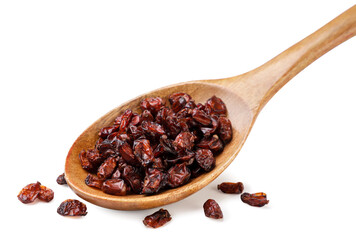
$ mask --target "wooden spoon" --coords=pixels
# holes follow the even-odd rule
[[[153,208],[178,201],[198,191],[207,185],[223,172],[234,159],[243,145],[260,111],[276,92],[298,73],[318,58],[339,44],[356,35],[356,4],[349,9],[317,31],[261,66],[251,71],[238,76],[223,79],[194,81],[169,86],[147,93],[129,101],[110,111],[99,119],[80,135],[71,148],[66,159],[65,170],[65,176],[68,184],[75,193],[84,199],[92,203],[108,208],[124,210],[132,210]],[[233,129],[233,138],[216,160],[216,167],[211,171],[191,180],[188,184],[174,189],[167,190],[159,194],[150,196],[138,195],[116,196],[106,194],[99,190],[88,186],[83,182],[88,173],[82,169],[78,156],[81,150],[93,148],[101,128],[110,125],[118,115],[128,108],[134,111],[140,111],[138,107],[141,99],[151,96],[159,96],[164,98],[174,92],[185,92],[189,94],[198,102],[204,102],[213,95],[221,97],[226,104]]]

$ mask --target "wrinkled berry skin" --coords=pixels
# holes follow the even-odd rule
[[[167,175],[163,172],[157,169],[151,168],[149,168],[146,174],[146,176],[144,180],[142,191],[141,193],[144,194],[151,194],[156,193],[162,188],[166,185],[167,181]]]
[[[269,200],[267,200],[267,196],[266,194],[262,192],[258,192],[258,193],[251,194],[247,193],[243,193],[241,196],[241,200],[245,203],[251,205],[249,206],[261,207],[269,203]]]
[[[58,176],[56,181],[59,185],[63,185],[67,184],[66,180],[65,179],[65,174],[64,173]]]
[[[216,201],[212,199],[208,199],[204,204],[203,207],[206,218],[207,217],[215,219],[219,219],[223,218],[223,214],[220,207]]]
[[[181,163],[183,164],[177,164],[169,169],[168,172],[168,185],[172,187],[173,188],[180,186],[186,183],[189,179],[191,175],[189,168],[188,169],[185,163]]]
[[[225,103],[219,98],[215,96],[214,96],[207,100],[207,101],[205,105],[205,109],[208,114],[212,114],[212,113],[220,115],[226,115],[227,111]]]
[[[67,199],[61,203],[57,210],[57,213],[63,216],[85,216],[87,213],[87,208],[85,204],[77,200],[69,199]]]
[[[104,181],[103,179],[100,179],[96,176],[89,174],[88,175],[85,180],[86,185],[100,189],[101,189],[102,185]]]
[[[219,129],[218,133],[221,140],[226,144],[230,142],[232,138],[232,128],[231,123],[229,119],[225,117],[220,117],[219,120]]]
[[[206,171],[210,171],[215,165],[215,159],[212,153],[209,149],[198,149],[195,154],[195,158],[200,167]]]
[[[127,187],[123,179],[108,179],[103,183],[102,188],[103,192],[113,195],[122,196],[126,195],[127,191]]]
[[[161,209],[156,212],[152,214],[145,217],[143,221],[143,224],[148,227],[155,228],[161,227],[162,226],[171,220],[171,216],[169,212],[168,211],[164,209]]]
[[[234,194],[239,194],[243,192],[244,188],[244,186],[242,182],[233,183],[231,182],[223,182],[217,186],[217,189],[225,193]]]
[[[221,153],[232,138],[232,125],[227,116],[227,108],[222,99],[216,96],[212,96],[204,103],[196,103],[190,94],[181,92],[171,93],[167,98],[148,96],[141,99],[138,112],[134,112],[130,109],[123,109],[109,126],[103,126],[98,132],[98,138],[92,148],[82,150],[79,155],[81,165],[89,174],[85,180],[86,185],[99,189],[108,194],[116,195],[135,194],[143,194],[148,195],[157,194],[167,189],[179,187],[190,182],[191,178],[197,177],[210,171],[215,167],[217,155]]]
[[[38,199],[42,201],[49,202],[54,199],[54,194],[53,190],[50,189],[42,185],[41,184],[41,189],[39,195],[38,194]]]
[[[38,196],[41,190],[41,183],[39,182],[35,182],[37,183],[32,183],[25,186],[20,192],[17,197],[21,202],[25,204],[33,202]]]

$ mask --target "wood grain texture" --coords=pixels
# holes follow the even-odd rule
[[[260,111],[279,89],[283,87],[289,80],[318,58],[339,44],[356,35],[356,5],[355,5],[317,31],[291,47],[263,65],[251,71],[241,75],[222,79],[193,81],[174,85],[162,88],[137,97],[115,108],[100,118],[79,136],[68,153],[65,165],[65,175],[68,184],[75,193],[84,199],[95,204],[108,208],[124,210],[133,210],[153,208],[178,201],[196,192],[206,186],[224,171],[235,158],[243,145]],[[88,149],[93,147],[98,137],[98,133],[102,127],[110,125],[118,115],[128,108],[140,112],[139,104],[142,99],[149,96],[159,96],[163,98],[175,92],[185,92],[189,94],[198,102],[204,102],[213,95],[220,97],[226,103],[229,117],[233,127],[233,138],[216,160],[216,167],[210,172],[191,180],[188,184],[174,189],[170,189],[156,195],[149,196],[139,195],[115,196],[106,194],[99,190],[88,186],[83,182],[88,173],[82,169],[79,159],[79,152],[83,149]]]

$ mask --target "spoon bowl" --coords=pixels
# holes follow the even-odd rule
[[[196,192],[206,186],[223,172],[235,158],[243,145],[260,111],[276,92],[298,73],[318,58],[339,44],[356,35],[356,5],[355,5],[309,36],[291,47],[263,65],[251,71],[241,75],[222,79],[193,81],[164,87],[137,97],[115,108],[100,118],[84,131],[73,144],[67,156],[65,166],[65,178],[71,189],[80,197],[90,202],[107,208],[125,210],[137,210],[157,207],[178,201]],[[177,188],[166,190],[158,194],[149,196],[139,195],[116,196],[107,194],[98,189],[87,186],[84,181],[88,173],[81,166],[79,159],[80,150],[92,148],[98,138],[98,134],[102,127],[111,125],[116,117],[129,108],[136,112],[140,112],[140,101],[147,97],[158,97],[165,98],[174,92],[185,92],[198,102],[204,102],[213,95],[220,97],[226,104],[228,112],[228,116],[231,121],[233,130],[233,137],[230,143],[226,145],[223,152],[216,157],[216,167],[211,171],[191,180],[186,184]]]
[[[253,114],[246,103],[240,97],[221,86],[202,82],[197,81],[165,87],[138,97],[121,105],[107,113],[90,126],[75,142],[69,152],[65,167],[65,174],[68,185],[73,189],[76,194],[92,203],[109,208],[127,210],[152,208],[174,202],[184,198],[204,187],[217,177],[235,158],[242,146],[244,141],[248,135],[249,130],[253,121]],[[140,195],[115,196],[107,194],[98,189],[87,186],[84,181],[88,173],[82,168],[78,157],[81,150],[92,148],[97,140],[100,129],[111,124],[117,116],[121,114],[126,109],[132,109],[135,113],[140,111],[139,104],[142,99],[151,96],[158,96],[163,98],[174,92],[184,92],[189,94],[198,102],[205,102],[209,96],[215,95],[222,96],[229,112],[229,119],[231,120],[233,129],[233,138],[229,144],[227,144],[223,152],[216,157],[216,166],[211,172],[203,174],[198,177],[193,179],[185,185],[178,188],[167,190],[159,194],[150,196]]]

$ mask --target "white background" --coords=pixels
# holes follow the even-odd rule
[[[166,206],[172,215],[172,222],[159,229],[147,229],[141,220],[158,209],[139,211],[120,211],[105,209],[86,202],[88,209],[87,216],[80,218],[62,217],[55,212],[62,200],[78,197],[66,186],[57,185],[56,177],[63,172],[66,154],[78,135],[99,117],[123,102],[147,91],[167,85],[192,80],[220,78],[237,75],[257,67],[314,31],[354,4],[353,0],[327,1],[323,0],[215,1],[146,1],[48,1],[14,1],[0,2],[0,39],[1,169],[1,219],[6,220],[1,224],[0,239],[10,239],[195,239],[279,239],[355,239],[356,193],[355,189],[356,83],[356,38],[347,41],[322,57],[293,79],[268,103],[259,116],[248,139],[237,158],[221,176],[201,191],[182,201]],[[271,203],[266,207],[254,208],[242,203],[239,196],[219,193],[215,186],[222,181],[243,181],[247,192],[265,191]],[[55,191],[55,199],[49,203],[37,202],[27,205],[18,201],[16,196],[22,187],[37,180]],[[209,219],[204,216],[202,205],[210,197],[220,204],[225,217],[222,221]]]

